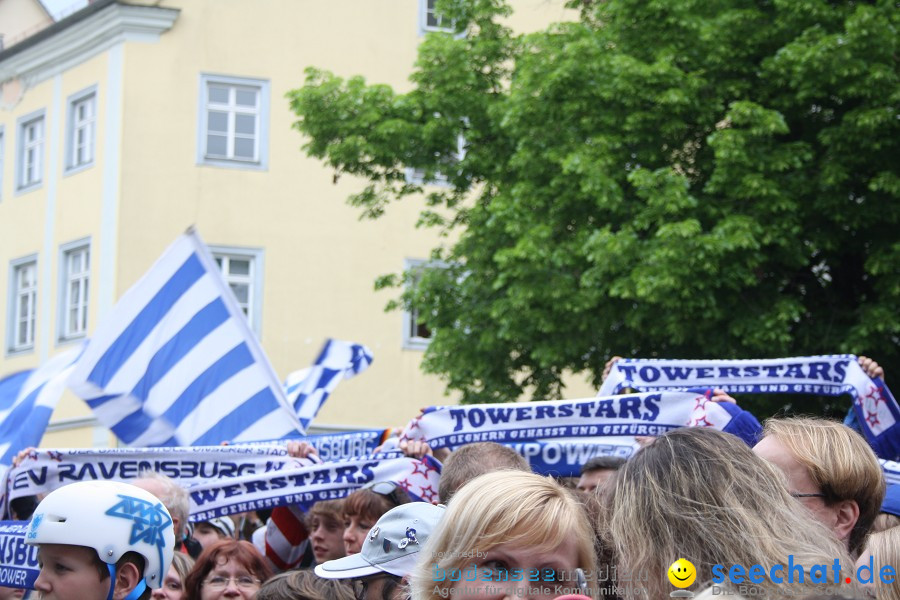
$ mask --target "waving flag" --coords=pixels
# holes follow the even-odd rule
[[[329,395],[336,387],[341,379],[348,379],[364,371],[371,363],[373,359],[371,352],[365,345],[340,340],[328,339],[312,367],[291,373],[285,381],[285,390],[289,401],[294,407],[304,429],[308,428],[310,422],[317,414]]]
[[[94,334],[69,381],[70,387],[90,405],[98,419],[109,427],[125,443],[134,447],[214,445],[226,440],[239,441],[293,437],[305,433],[254,335],[201,238],[192,229],[173,243],[142,279],[126,292]]]
[[[74,363],[82,351],[82,346],[54,356],[38,369],[19,372],[0,380],[0,465],[9,466],[17,453],[26,447],[38,445],[45,431],[51,415],[57,404],[65,388],[65,382],[72,371]]]

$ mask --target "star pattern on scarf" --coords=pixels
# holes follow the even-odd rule
[[[880,422],[876,412],[871,411],[867,411],[866,420],[870,427],[881,423]]]
[[[437,498],[437,494],[431,485],[426,485],[421,488],[421,492],[419,495],[423,500],[433,504]]]
[[[432,459],[425,457],[422,462],[426,470],[426,478],[428,475],[428,473],[434,473],[439,476],[440,472],[438,468],[433,464]]]
[[[878,404],[882,402],[887,403],[882,392],[883,387],[881,386],[870,385],[868,391],[865,396],[866,399],[873,403],[877,409]]]
[[[420,429],[419,424],[421,420],[423,415],[419,415],[411,420],[405,429],[401,433],[399,437],[401,441],[412,439],[418,439],[411,436],[412,432]]]
[[[705,414],[703,416],[693,419],[689,422],[689,426],[698,427],[698,426],[707,427],[712,427],[715,425],[709,421],[708,421]]]

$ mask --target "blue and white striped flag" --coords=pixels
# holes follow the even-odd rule
[[[98,419],[109,427],[124,443],[136,447],[214,445],[226,441],[247,441],[293,437],[305,433],[284,395],[284,391],[207,248],[193,229],[174,242],[140,281],[127,291],[96,331],[69,381],[70,387],[90,405]]]
[[[0,465],[10,466],[13,459],[19,451],[25,448],[38,445],[47,427],[51,415],[65,389],[65,383],[74,368],[74,364],[84,348],[80,346],[54,356],[37,369],[24,371],[11,375],[0,380]]]
[[[312,367],[293,372],[287,376],[284,387],[289,401],[295,409],[303,427],[307,429],[310,423],[341,379],[348,379],[364,371],[371,363],[373,359],[371,351],[364,345],[340,340],[328,339]]]

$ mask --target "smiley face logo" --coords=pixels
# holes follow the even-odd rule
[[[671,564],[667,572],[670,583],[677,588],[686,588],[694,583],[697,574],[696,569],[692,563],[683,558],[680,558]]]

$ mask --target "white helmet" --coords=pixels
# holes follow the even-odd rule
[[[126,552],[134,551],[145,559],[144,580],[149,588],[160,588],[172,561],[174,550],[174,530],[171,516],[159,499],[143,489],[126,483],[111,481],[85,481],[73,483],[57,489],[46,496],[36,508],[26,534],[26,543],[34,545],[43,544],[64,544],[93,548],[102,561],[114,565]]]

